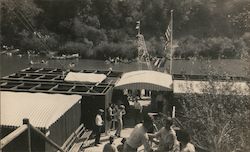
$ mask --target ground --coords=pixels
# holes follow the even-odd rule
[[[82,151],[87,152],[102,152],[104,145],[109,142],[109,139],[110,135],[114,135],[115,134],[115,130],[114,130],[109,134],[102,134],[101,139],[101,143],[103,143],[97,146],[94,146],[94,139],[90,139],[87,144],[90,145],[82,149]],[[126,138],[129,137],[133,129],[134,124],[134,120],[130,118],[134,117],[129,114],[127,119],[124,120],[125,127],[122,131],[121,133],[121,137],[119,138],[115,138],[114,142],[116,146],[120,145],[121,143],[122,138]],[[142,106],[146,107],[150,104],[150,100],[147,98],[140,100],[139,101]],[[142,146],[137,150],[139,151],[143,151],[143,146]],[[133,106],[133,102],[130,102],[130,106]]]
[[[81,151],[88,152],[102,152],[104,145],[110,141],[108,140],[110,135],[102,134],[101,139],[101,143],[103,143],[98,146],[94,146],[94,139],[91,139],[88,144],[90,144],[90,146],[86,148],[85,148]],[[126,128],[122,130],[121,134],[121,138],[116,138],[114,141],[115,145],[117,146],[121,144],[121,143],[122,138],[126,137],[125,138],[129,137],[130,133],[132,132],[133,128]],[[109,134],[114,135],[115,133],[115,131],[111,131],[111,133]]]

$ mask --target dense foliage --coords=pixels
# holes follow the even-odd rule
[[[202,92],[201,94],[196,93],[192,93],[194,88],[198,86],[193,85],[183,84],[183,86],[178,86],[185,88],[189,91],[186,94],[178,95],[175,97],[179,103],[183,106],[182,113],[177,113],[177,117],[181,122],[183,124],[184,128],[189,130],[192,135],[192,142],[195,143],[198,149],[206,149],[212,152],[223,152],[227,151],[238,152],[244,152],[250,150],[250,125],[250,96],[245,94],[250,90],[246,87],[236,86],[236,81],[232,80],[224,81],[220,84],[221,80],[216,80],[216,74],[212,68],[208,66],[210,72],[212,72],[208,74],[208,83],[201,84]],[[247,85],[249,86],[249,82]]]
[[[177,57],[187,58],[195,55],[199,55],[210,58],[239,58],[248,53],[250,44],[249,38],[250,26],[250,0],[153,0],[59,0],[1,0],[1,43],[5,45],[14,45],[25,50],[30,49],[41,52],[52,51],[60,51],[60,53],[79,53],[85,58],[108,58],[108,56],[118,56],[126,58],[135,58],[136,54],[135,36],[136,34],[135,24],[137,20],[141,20],[141,28],[147,42],[147,46],[152,56],[160,56],[164,55],[164,33],[169,22],[170,18],[170,10],[174,9],[174,39],[178,46],[175,55]],[[100,52],[106,53],[100,56]]]
[[[200,80],[200,84],[194,83],[183,83],[176,86],[176,87],[187,91],[186,93],[174,95],[173,103],[177,108],[175,115],[176,117],[175,126],[186,130],[190,133],[192,139],[191,142],[195,145],[197,152],[243,152],[250,151],[250,103],[249,88],[250,84],[246,82],[247,87],[244,87],[244,83],[240,86],[235,84],[240,82],[236,80],[221,80],[219,75],[213,68],[209,66],[209,60],[207,66],[200,70],[211,71],[208,74],[207,84]],[[163,116],[156,119],[155,124],[160,128],[164,126],[166,117]],[[199,89],[201,87],[200,93],[197,93]]]

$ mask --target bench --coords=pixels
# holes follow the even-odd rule
[[[78,152],[83,146],[87,146],[88,145],[87,141],[88,141],[90,136],[92,133],[92,131],[86,130],[85,130],[83,134],[80,136],[78,136],[74,144],[69,151],[70,152]]]
[[[65,151],[68,152],[74,145],[76,140],[83,134],[85,133],[83,133],[85,130],[85,128],[83,124],[81,124],[69,137],[64,143],[61,148]]]

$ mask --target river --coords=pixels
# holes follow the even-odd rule
[[[69,68],[70,63],[74,63],[75,67],[71,69],[79,70],[84,69],[97,69],[106,70],[110,68],[111,68],[115,71],[121,71],[125,72],[137,70],[147,69],[147,68],[146,64],[142,64],[136,63],[135,62],[127,64],[123,63],[112,64],[108,64],[103,61],[99,60],[82,59],[62,60],[52,60],[41,57],[30,57],[26,55],[21,56],[21,57],[14,54],[13,56],[9,56],[5,54],[1,54],[0,57],[0,76],[2,77],[19,71],[25,68],[30,67],[39,67],[54,68],[58,68],[69,69],[70,67]],[[47,64],[42,64],[41,61],[43,60],[48,61]],[[32,61],[36,63],[36,64],[31,65],[29,61]]]

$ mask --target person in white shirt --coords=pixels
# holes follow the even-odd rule
[[[149,134],[149,138],[151,139],[154,138],[158,138],[159,140],[159,146],[157,150],[155,151],[160,152],[179,152],[179,145],[177,140],[176,133],[172,126],[173,126],[173,122],[172,118],[168,117],[166,120],[166,122],[165,127],[162,127],[159,131],[154,134]]]
[[[122,128],[123,128],[123,115],[125,115],[126,114],[125,107],[124,105],[120,105],[120,107],[119,107],[117,112],[116,113],[116,118],[118,123],[118,127],[115,134],[117,137],[120,137]]]
[[[180,152],[195,152],[195,148],[193,144],[190,143],[190,135],[188,134],[189,133],[183,130],[179,130],[175,133],[177,134],[177,139],[179,142]]]
[[[102,127],[104,123],[102,117],[102,116],[104,112],[104,110],[100,109],[99,108],[98,114],[96,115],[95,122],[96,128],[95,132],[96,131],[95,141],[95,145],[96,147],[99,143],[100,145],[100,138]]]
[[[147,132],[152,128],[153,124],[152,118],[150,116],[146,115],[145,114],[143,124],[141,123],[136,125],[134,129],[130,135],[127,139],[124,145],[124,147],[123,152],[137,152],[137,149],[141,146],[143,145],[144,147],[144,151],[146,152],[150,152],[152,151],[151,147],[149,143],[149,138]]]

